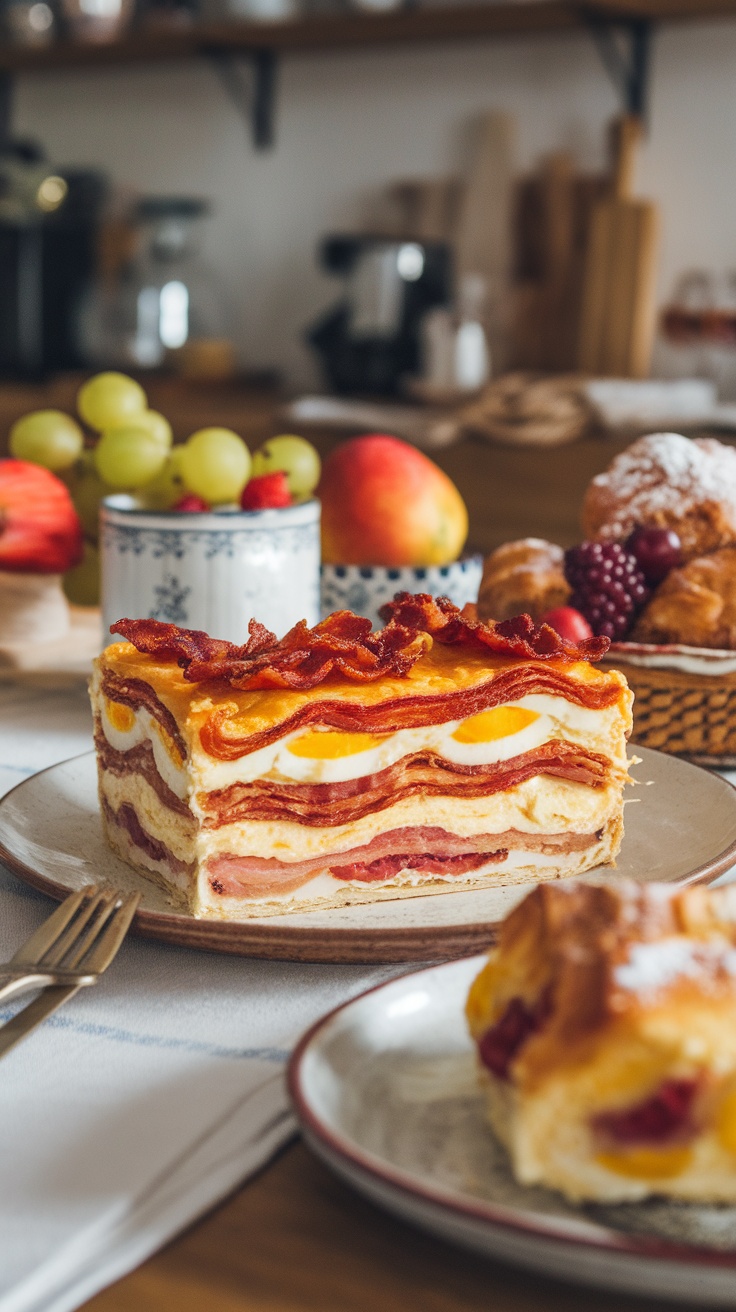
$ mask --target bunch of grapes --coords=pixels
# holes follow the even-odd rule
[[[242,437],[229,429],[214,427],[198,430],[182,446],[172,446],[172,427],[163,415],[149,408],[145,391],[135,380],[117,372],[105,372],[90,378],[77,395],[77,411],[92,438],[73,417],[57,410],[40,410],[22,417],[10,431],[10,452],[16,458],[36,463],[58,474],[68,486],[85,532],[84,560],[64,578],[68,599],[86,606],[99,600],[99,508],[102,498],[114,492],[131,492],[143,510],[194,513],[239,506],[247,510],[285,507],[312,495],[320,477],[320,458],[311,443],[296,435],[281,435],[268,440],[252,457]]]

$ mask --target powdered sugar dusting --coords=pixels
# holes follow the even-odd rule
[[[632,947],[627,961],[618,965],[614,970],[614,980],[621,987],[629,991],[640,992],[652,991],[665,986],[681,975],[697,976],[701,968],[695,957],[695,943],[683,937],[672,937],[653,942],[636,943]]]
[[[627,960],[614,968],[613,979],[619,987],[631,992],[649,992],[664,988],[681,976],[696,978],[722,971],[736,978],[736,950],[722,940],[707,943],[673,935],[656,941],[633,944]]]
[[[591,486],[603,492],[617,510],[599,529],[599,537],[611,540],[624,539],[636,524],[654,522],[661,518],[669,520],[695,512],[705,501],[717,502],[731,519],[736,530],[736,450],[713,439],[690,439],[674,433],[655,433],[639,439],[617,457],[608,470],[593,479]]]

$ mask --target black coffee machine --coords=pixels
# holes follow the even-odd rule
[[[95,171],[58,171],[45,163],[42,151],[33,143],[5,141],[0,147],[0,378],[37,380],[54,371],[83,367],[86,362],[81,349],[79,325],[83,297],[95,272],[100,215],[106,191],[105,179]]]
[[[342,299],[308,330],[307,339],[319,355],[328,384],[337,394],[394,395],[399,391],[402,378],[418,372],[420,363],[420,323],[427,310],[450,303],[452,267],[449,247],[445,242],[402,240],[377,236],[333,236],[324,239],[319,252],[321,267],[345,280]]]

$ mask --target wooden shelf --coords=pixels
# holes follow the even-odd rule
[[[47,48],[33,49],[0,45],[0,70],[10,73],[103,66],[182,59],[210,53],[249,54],[265,51],[277,53],[315,52],[332,50],[569,31],[584,28],[592,16],[612,20],[681,21],[736,17],[736,0],[589,0],[583,5],[560,0],[531,0],[527,3],[504,1],[458,7],[417,8],[378,14],[355,13],[295,19],[277,23],[224,21],[171,30],[137,31],[119,41],[103,45],[64,41]]]

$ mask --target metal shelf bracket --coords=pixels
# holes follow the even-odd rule
[[[203,52],[210,58],[226,91],[239,112],[250,125],[254,148],[260,151],[272,148],[275,138],[275,113],[277,70],[277,56],[273,50],[265,48],[243,53],[219,48],[210,48]],[[250,71],[242,68],[245,61],[250,65]]]
[[[645,119],[647,114],[652,30],[653,26],[651,19],[608,16],[583,8],[583,15],[594,40],[603,64],[620,97],[624,112]]]

